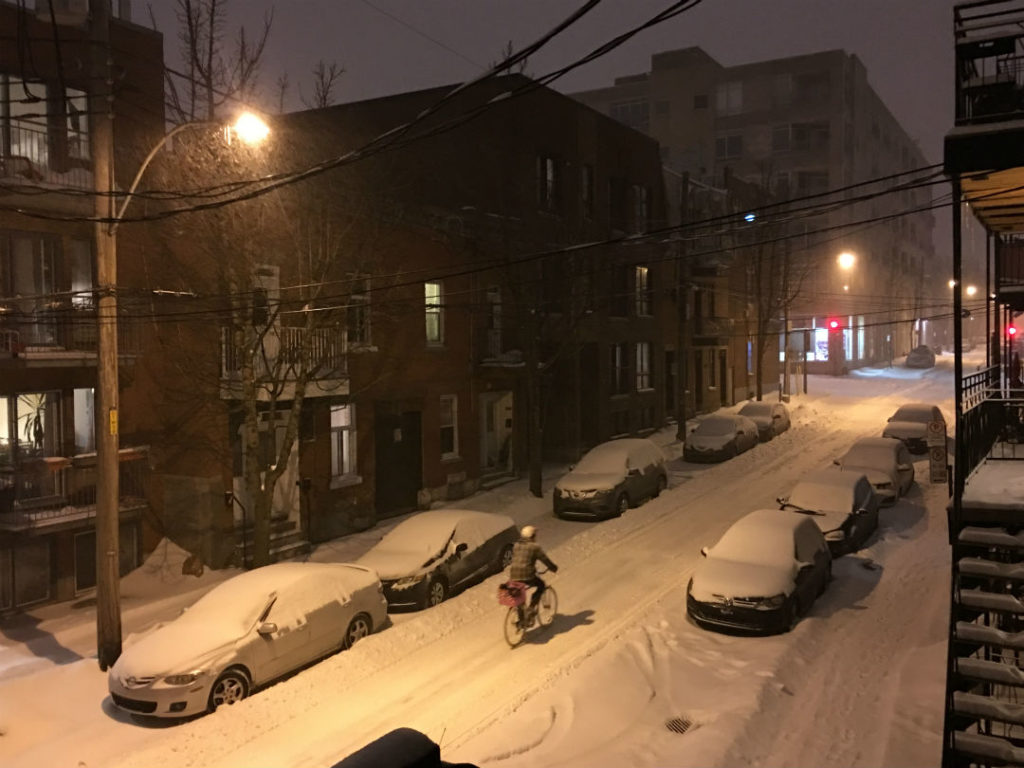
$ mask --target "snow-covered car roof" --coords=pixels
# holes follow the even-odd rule
[[[720,559],[778,567],[791,567],[795,556],[794,541],[797,530],[802,526],[812,525],[817,532],[817,527],[809,517],[784,510],[772,509],[760,509],[752,512],[735,522],[710,551],[709,556]]]
[[[880,463],[886,466],[896,458],[898,450],[902,444],[898,439],[885,437],[858,439],[841,458],[839,464],[857,466],[861,465],[874,466]]]
[[[745,404],[739,411],[739,415],[750,417],[755,416],[771,416],[775,404],[763,402],[752,401]]]
[[[421,554],[427,557],[435,555],[447,543],[458,523],[471,520],[482,535],[489,538],[510,527],[515,527],[515,523],[511,517],[494,513],[453,509],[437,509],[416,514],[398,524],[388,533],[369,552],[404,552]]]
[[[924,403],[906,403],[898,408],[889,421],[910,421],[926,423],[932,421],[937,407],[935,405]],[[941,410],[939,414],[941,417]]]
[[[573,471],[589,473],[623,472],[631,455],[647,463],[659,463],[664,461],[664,455],[660,448],[649,440],[642,438],[622,438],[599,444],[586,453],[575,466]]]
[[[694,431],[696,435],[718,436],[727,434],[731,434],[736,431],[743,421],[749,421],[746,416],[732,415],[714,415],[701,420]]]

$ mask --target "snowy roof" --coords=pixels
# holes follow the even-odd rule
[[[934,411],[937,407],[933,404],[921,403],[907,403],[899,407],[893,416],[892,420],[929,422],[932,420]]]

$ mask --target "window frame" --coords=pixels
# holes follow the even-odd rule
[[[354,276],[351,281],[352,288],[346,309],[346,342],[349,347],[365,348],[372,345],[371,310],[371,295],[370,278],[366,276]],[[357,334],[352,334],[353,328],[359,330]]]
[[[637,392],[653,390],[653,379],[651,365],[651,343],[648,341],[640,341],[635,343],[635,384]]]
[[[434,347],[441,347],[445,344],[444,280],[426,280],[424,284],[424,291],[425,333],[427,346]],[[432,295],[430,291],[430,286],[436,286],[436,292]],[[430,323],[433,318],[434,324]]]
[[[438,423],[439,427],[439,451],[442,460],[460,459],[459,446],[458,421],[458,396],[454,394],[446,394],[439,397]],[[450,445],[450,450],[445,450],[446,446],[445,431],[451,430]]]
[[[644,264],[638,264],[634,266],[634,280],[635,312],[638,317],[648,317],[652,315],[652,293],[650,267]]]
[[[329,407],[330,481],[331,489],[361,482],[358,467],[356,404],[350,403],[333,403]],[[335,412],[346,413],[346,423],[335,424]]]

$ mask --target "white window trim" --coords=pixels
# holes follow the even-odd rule
[[[355,403],[342,403],[329,406],[329,416],[333,421],[333,413],[335,409],[348,408],[350,414],[348,426],[335,427],[332,423],[329,428],[331,457],[330,489],[334,489],[361,483],[362,479],[358,472],[357,435],[357,417]],[[352,435],[349,442],[350,452],[350,459],[349,463],[351,471],[338,474],[334,473],[336,442],[343,432],[348,432]]]
[[[428,346],[437,347],[443,346],[445,342],[444,289],[443,281],[439,280],[432,280],[424,282],[425,318],[425,328],[426,342]],[[437,339],[431,338],[426,328],[426,320],[431,314],[436,314],[437,318]],[[429,301],[426,296],[427,286],[436,285],[438,289],[437,292],[436,303]]]

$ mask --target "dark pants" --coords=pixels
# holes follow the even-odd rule
[[[530,608],[535,608],[538,604],[541,596],[546,588],[545,582],[538,576],[534,576],[533,578],[521,580],[525,584],[529,587],[536,587],[531,597],[530,604]]]

